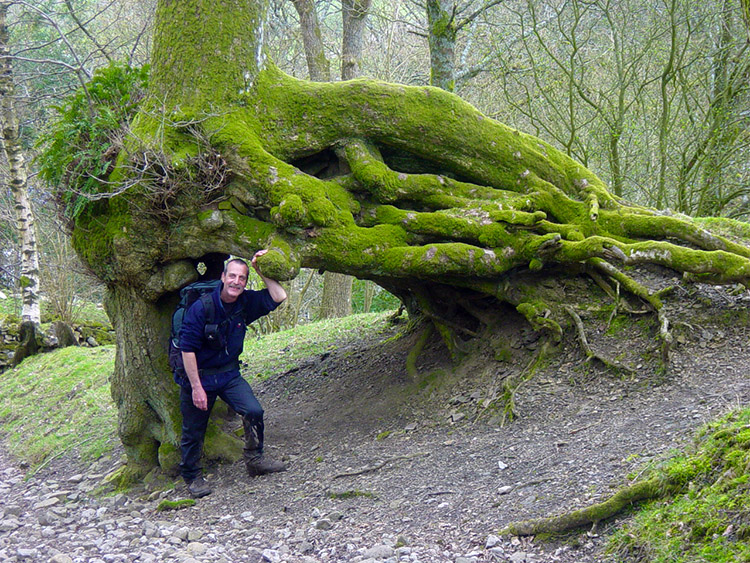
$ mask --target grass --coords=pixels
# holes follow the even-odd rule
[[[617,532],[610,541],[609,550],[616,555],[618,561],[641,561],[653,563],[673,563],[750,561],[750,462],[750,407],[736,411],[715,422],[709,424],[699,431],[691,448],[675,456],[655,471],[667,481],[678,486],[678,493],[670,498],[653,501],[638,510],[632,522]]]
[[[111,324],[104,310],[100,305],[87,301],[83,301],[75,304],[75,324],[100,325],[108,326]],[[20,297],[16,296],[9,296],[5,299],[0,299],[0,322],[7,317],[16,318],[20,318],[22,310],[22,303]],[[48,301],[42,301],[41,306],[41,314],[43,326],[47,324],[53,319],[53,313],[50,305]],[[8,295],[7,291],[3,290]]]
[[[83,461],[91,461],[112,452],[117,443],[117,411],[110,396],[109,378],[114,370],[115,346],[102,346],[97,348],[69,347],[25,359],[18,367],[5,371],[0,378],[0,437],[6,450],[18,459],[38,468],[55,457],[76,452]],[[383,331],[388,313],[353,316],[314,323],[259,338],[250,338],[246,341],[244,358],[264,377],[287,370],[311,357],[333,349],[337,343],[359,339]]]
[[[256,338],[247,339],[240,359],[249,365],[249,372],[244,375],[250,379],[265,379],[277,373],[283,373],[298,366],[309,358],[329,352],[347,342],[355,341],[382,331],[386,325],[386,320],[393,312],[386,312],[352,315],[344,318],[324,320]]]
[[[4,372],[0,378],[0,395],[4,397],[0,411],[0,434],[9,452],[18,458],[36,466],[75,447],[83,460],[92,460],[111,450],[116,442],[116,409],[111,400],[108,381],[114,365],[114,346],[93,348],[70,347],[28,358],[16,368]]]

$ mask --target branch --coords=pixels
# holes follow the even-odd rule
[[[495,6],[504,2],[506,0],[492,0],[488,2],[488,3],[474,11],[474,12],[456,24],[456,31],[460,31],[462,29],[467,25],[473,22],[477,17],[490,8]]]
[[[112,64],[113,60],[109,54],[90,33],[87,28],[80,20],[76,14],[71,4],[70,0],[63,0],[68,10],[71,17],[78,27],[89,39],[97,48],[107,60]]]

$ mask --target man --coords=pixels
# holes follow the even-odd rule
[[[287,470],[282,463],[267,459],[263,454],[264,429],[263,411],[250,386],[240,375],[239,360],[248,324],[272,311],[287,298],[286,292],[278,282],[264,276],[257,265],[257,258],[266,253],[266,249],[257,251],[250,262],[267,287],[259,291],[246,290],[249,271],[247,263],[239,258],[228,261],[221,276],[221,283],[212,294],[216,330],[207,337],[205,306],[201,299],[196,300],[185,313],[179,335],[181,353],[187,378],[176,378],[181,387],[180,404],[183,419],[181,444],[182,460],[180,465],[181,473],[193,498],[200,498],[213,492],[203,477],[200,464],[203,442],[210,414],[217,396],[243,417],[245,438],[244,459],[249,476],[254,476]]]

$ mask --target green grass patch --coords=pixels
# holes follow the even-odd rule
[[[256,338],[249,338],[245,341],[244,350],[241,359],[249,365],[249,371],[243,375],[250,379],[265,379],[273,375],[283,373],[299,366],[304,360],[333,350],[343,344],[381,333],[389,327],[387,319],[392,315],[391,311],[387,312],[353,315],[344,318],[323,320]]]
[[[178,510],[194,506],[196,505],[196,501],[193,499],[183,499],[175,501],[171,501],[166,499],[160,502],[156,509],[157,512],[171,511]]]
[[[609,551],[617,556],[617,561],[633,561],[657,563],[727,562],[750,561],[750,486],[748,472],[750,468],[750,407],[730,414],[718,421],[705,426],[698,434],[692,447],[685,453],[672,458],[654,471],[678,492],[670,498],[651,501],[638,511],[632,523],[624,527],[614,535],[609,544]]]
[[[5,299],[0,299],[0,319],[1,319],[7,316],[20,317],[21,313],[22,305],[20,297],[9,296]],[[7,291],[3,290],[6,294],[7,296]]]
[[[116,409],[110,396],[109,378],[114,368],[114,346],[93,348],[69,347],[26,359],[21,365],[3,373],[0,379],[0,395],[4,397],[0,411],[0,436],[11,454],[36,466],[75,447],[82,459],[94,459],[111,451],[116,442]]]

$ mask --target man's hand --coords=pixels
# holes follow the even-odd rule
[[[192,389],[192,400],[197,409],[204,410],[208,410],[207,396],[201,384],[198,369],[196,356],[194,352],[187,352],[183,351],[182,356],[184,367]]]
[[[251,265],[261,278],[269,291],[272,298],[276,303],[280,303],[287,299],[286,291],[283,288],[278,282],[267,277],[262,274],[257,263],[257,258],[267,253],[269,249],[263,249],[256,252],[251,259]]]
[[[207,400],[207,396],[202,386],[192,387],[192,399],[195,406],[199,409],[204,411],[208,409]]]
[[[269,249],[263,249],[258,251],[253,255],[253,256],[251,260],[251,264],[254,269],[257,273],[257,274],[263,278],[263,276],[261,272],[257,263],[257,258],[267,253]]]

